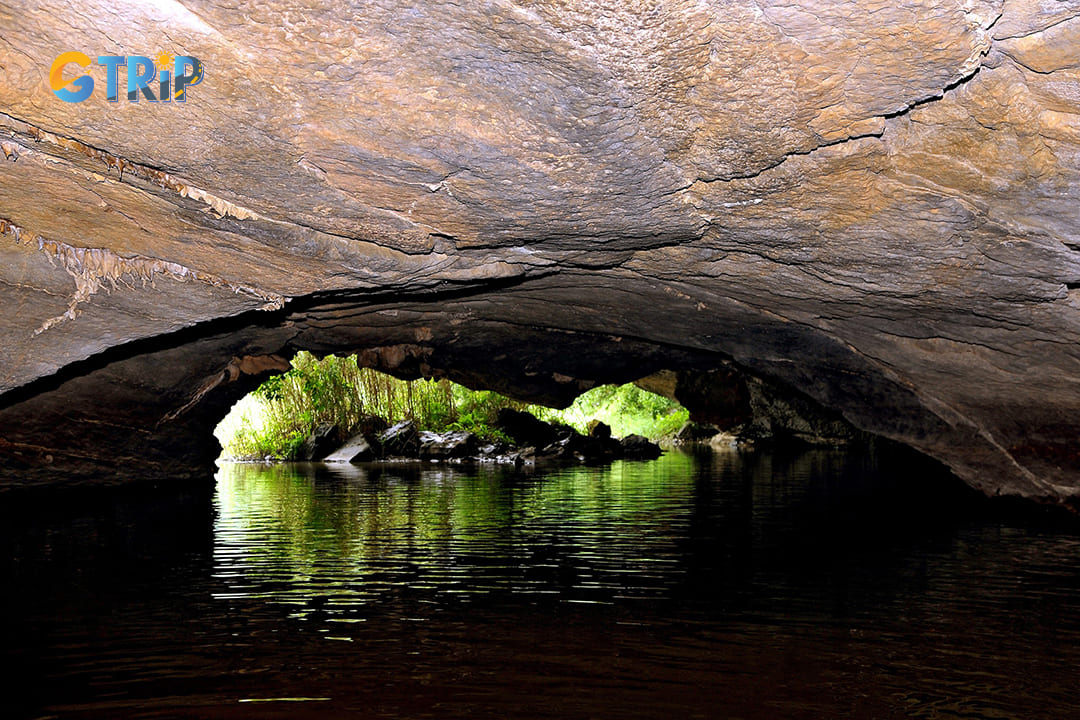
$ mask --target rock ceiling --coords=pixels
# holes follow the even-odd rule
[[[16,483],[46,463],[105,463],[104,458],[183,454],[160,437],[205,431],[230,399],[245,358],[285,357],[297,349],[369,352],[372,362],[560,399],[595,383],[660,369],[728,364],[803,392],[861,428],[899,440],[937,457],[983,491],[1075,503],[1080,491],[1080,204],[1080,3],[1074,0],[752,1],[559,1],[527,3],[273,2],[261,4],[163,0],[34,4],[0,0],[0,385],[0,452],[17,461]],[[202,60],[206,75],[183,102],[107,102],[103,67],[86,69],[101,87],[83,103],[63,102],[50,88],[49,69],[60,52],[100,55],[188,55]]]

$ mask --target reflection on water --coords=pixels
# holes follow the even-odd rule
[[[996,518],[933,468],[911,458],[821,451],[796,454],[666,455],[656,462],[540,471],[411,465],[354,467],[225,465],[213,495],[173,503],[168,494],[126,496],[91,505],[25,501],[4,507],[5,637],[6,693],[12,717],[465,717],[638,718],[697,717],[1072,718],[1080,647],[1080,537],[1074,527]]]
[[[230,466],[223,471],[218,490],[215,554],[216,574],[229,588],[217,597],[253,597],[296,606],[294,617],[303,617],[317,609],[322,615],[354,617],[363,607],[379,608],[402,597],[441,605],[484,597],[527,599],[547,596],[566,601],[608,603],[627,598],[661,598],[668,594],[680,556],[678,544],[687,527],[695,477],[692,458],[676,454],[653,466],[622,462],[609,469],[565,469],[531,480],[495,467],[467,473],[457,469],[419,465],[410,467]]]

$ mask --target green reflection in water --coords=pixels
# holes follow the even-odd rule
[[[657,570],[676,561],[678,528],[685,528],[693,501],[695,471],[692,457],[671,453],[652,463],[619,462],[605,468],[570,468],[530,477],[501,467],[466,469],[442,466],[351,466],[226,464],[220,470],[216,500],[215,551],[216,576],[227,586],[218,598],[256,597],[299,606],[299,615],[361,607],[377,599],[381,606],[399,597],[427,594],[440,599],[498,593],[561,595],[564,599],[607,601],[622,593],[657,593],[666,581]]]

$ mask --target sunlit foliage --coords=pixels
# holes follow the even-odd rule
[[[543,419],[564,422],[586,433],[592,420],[600,420],[611,426],[616,437],[637,433],[655,439],[674,433],[687,418],[687,412],[674,402],[631,385],[598,387],[579,397],[570,408],[560,411],[519,402],[490,391],[474,391],[444,379],[405,381],[357,365],[355,357],[327,356],[321,360],[304,351],[293,357],[291,370],[270,379],[237,405],[215,431],[227,457],[293,459],[300,457],[306,440],[319,426],[335,425],[345,437],[361,426],[364,417],[376,415],[391,424],[410,418],[420,429],[433,431],[464,430],[492,440],[505,439],[495,425],[499,409],[507,407],[528,410]]]

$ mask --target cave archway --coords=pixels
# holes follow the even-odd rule
[[[646,286],[596,288],[585,298],[568,296],[563,281],[550,278],[474,293],[457,290],[397,298],[321,297],[272,313],[253,313],[135,344],[72,365],[60,375],[8,394],[0,419],[8,431],[3,445],[5,486],[125,482],[134,477],[172,481],[205,476],[219,450],[211,432],[230,407],[269,375],[287,369],[290,356],[302,349],[318,354],[355,353],[362,364],[403,378],[445,377],[474,388],[492,389],[521,400],[562,407],[595,384],[628,382],[666,370],[671,393],[699,415],[737,413],[738,396],[723,388],[748,378],[830,411],[824,414],[864,431],[896,439],[943,460],[971,484],[991,492],[1014,483],[1017,473],[1002,472],[1001,454],[971,428],[946,424],[913,390],[850,348],[799,325],[731,305],[728,312],[684,322],[659,300],[669,293]]]
[[[801,393],[858,428],[903,442],[941,460],[983,492],[1075,504],[1080,496],[1078,255],[1079,135],[1068,14],[1026,2],[978,9],[931,2],[882,10],[847,3],[843,11],[779,21],[753,4],[626,7],[625,22],[602,22],[597,8],[571,5],[525,13],[514,7],[439,6],[392,33],[403,7],[379,6],[386,22],[363,22],[336,7],[310,8],[309,21],[333,41],[327,55],[297,60],[297,42],[274,7],[241,23],[223,7],[170,15],[172,40],[214,67],[189,102],[114,106],[99,96],[84,103],[62,103],[43,79],[58,47],[97,48],[102,28],[74,26],[34,11],[9,14],[8,84],[0,88],[0,306],[0,413],[5,485],[115,477],[114,465],[138,461],[164,476],[203,457],[200,439],[223,404],[296,351],[368,353],[372,363],[404,375],[436,374],[558,404],[589,383],[622,381],[657,370],[712,371],[725,367]],[[106,12],[105,29],[133,39],[151,36],[162,24],[160,4],[134,2],[121,21]],[[279,84],[250,83],[250,58],[257,56]],[[880,28],[917,28],[908,43]],[[628,29],[649,27],[648,43]]]

